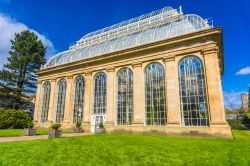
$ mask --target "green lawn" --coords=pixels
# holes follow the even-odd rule
[[[210,165],[214,166],[223,165],[250,165],[250,133],[246,131],[233,131],[234,139],[202,138],[180,137],[155,136],[135,135],[113,135],[109,134],[103,135],[86,136],[71,138],[67,138],[40,140],[4,143],[0,143],[0,165],[60,165],[64,166],[69,165],[109,165],[170,165]]]
[[[8,137],[19,136],[23,136],[24,134],[24,129],[0,129],[0,137]],[[36,134],[39,135],[47,135],[48,133],[48,129],[37,129],[37,130]],[[67,130],[63,130],[63,133],[69,133],[73,131]]]

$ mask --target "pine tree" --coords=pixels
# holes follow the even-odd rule
[[[37,77],[37,73],[41,66],[41,65],[45,63],[45,51],[46,49],[43,44],[36,34],[28,30],[26,30],[20,33],[16,33],[14,40],[11,40],[11,51],[9,51],[10,56],[9,56],[7,64],[5,64],[0,72],[0,100],[2,107],[12,108],[17,109],[23,108],[23,104],[27,99],[28,96],[35,93]]]
[[[250,83],[248,86],[248,110],[250,113]]]

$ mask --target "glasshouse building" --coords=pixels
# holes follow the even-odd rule
[[[53,122],[62,124],[62,128],[73,128],[75,124],[80,122],[85,132],[95,132],[101,122],[109,133],[147,133],[173,135],[193,135],[223,137],[231,137],[231,130],[225,119],[224,104],[221,83],[221,79],[224,69],[222,28],[213,26],[209,21],[194,14],[183,14],[181,7],[177,9],[166,7],[165,8],[92,32],[84,36],[67,50],[60,53],[49,59],[39,72],[34,119],[37,126],[48,127]]]

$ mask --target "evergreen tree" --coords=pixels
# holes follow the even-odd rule
[[[250,113],[250,83],[248,86],[248,110]]]
[[[11,40],[11,51],[9,51],[10,56],[9,56],[7,64],[5,64],[0,72],[0,100],[2,107],[13,108],[18,109],[23,108],[23,103],[27,100],[28,96],[35,93],[37,77],[37,73],[41,66],[41,65],[45,63],[45,51],[46,49],[43,44],[36,34],[28,30],[26,30],[20,33],[16,33],[14,40]]]

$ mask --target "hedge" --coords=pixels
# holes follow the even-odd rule
[[[9,128],[20,129],[28,127],[32,122],[31,116],[26,112],[21,110],[15,110],[10,109],[6,110],[0,110],[0,129],[5,129]]]
[[[242,123],[240,120],[227,120],[231,128],[231,129],[242,130],[246,130],[246,128]]]

